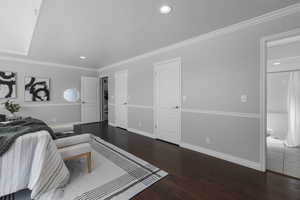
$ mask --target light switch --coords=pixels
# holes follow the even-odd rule
[[[248,100],[248,96],[246,95],[241,95],[241,101],[242,103],[246,103]]]

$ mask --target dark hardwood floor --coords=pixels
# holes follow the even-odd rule
[[[133,133],[121,129],[108,126],[107,123],[92,123],[94,124],[79,125],[74,128],[77,133],[91,133],[131,153],[168,172],[168,176],[142,192],[133,199],[138,200],[218,200],[291,200],[300,199],[300,181],[295,179],[280,175],[271,172],[263,173],[218,159],[157,140],[152,139]]]

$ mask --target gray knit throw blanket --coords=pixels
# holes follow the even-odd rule
[[[26,134],[29,134],[35,132],[42,131],[44,130],[49,132],[53,139],[57,139],[52,129],[44,122],[40,120],[29,117],[23,119],[14,121],[4,124],[5,123],[0,123],[0,156],[2,156],[5,152],[9,150],[9,149],[17,138]]]

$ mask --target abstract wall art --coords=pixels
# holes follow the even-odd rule
[[[10,72],[0,71],[0,99],[3,99],[16,98],[16,81],[17,83],[16,77],[16,73],[12,72]]]
[[[43,102],[50,101],[50,78],[29,77],[28,77],[25,77],[25,101],[36,102]]]

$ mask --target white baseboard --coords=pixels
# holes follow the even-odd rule
[[[261,167],[260,163],[255,162],[251,161],[241,158],[233,156],[228,154],[222,153],[212,150],[194,145],[188,144],[189,143],[180,142],[180,147],[195,151],[201,153],[224,160],[240,165],[250,168],[260,171],[263,171]],[[132,128],[128,128],[127,130],[134,133],[151,138],[156,139],[156,137],[152,134],[147,132]],[[109,121],[109,125],[115,127],[115,124],[110,122]]]
[[[181,147],[198,152],[212,156],[220,159],[224,160],[240,165],[257,170],[262,171],[260,163],[255,162],[251,161],[241,158],[233,156],[228,154],[222,153],[216,151],[201,147],[197,146],[182,142],[180,145]]]
[[[108,122],[108,125],[115,127],[116,127],[116,124],[112,123],[113,122]]]
[[[143,131],[131,128],[128,128],[128,131],[142,135],[147,137],[155,139],[154,134],[153,134]]]

